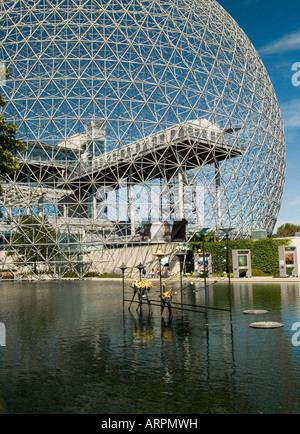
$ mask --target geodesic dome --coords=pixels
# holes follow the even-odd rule
[[[3,212],[2,231],[5,249],[19,257],[21,263],[63,261],[73,266],[74,258],[89,251],[133,243],[176,240],[175,225],[184,222],[186,239],[203,226],[213,229],[228,226],[235,227],[234,237],[249,237],[254,229],[263,229],[272,234],[280,207],[285,175],[285,142],[279,106],[269,77],[257,53],[244,33],[224,9],[214,0],[8,0],[0,3],[0,59],[11,72],[1,91],[7,103],[4,112],[6,119],[19,127],[18,137],[27,143],[28,150],[19,155],[20,169],[6,181],[1,199]],[[34,226],[45,228],[38,240],[34,239]],[[50,247],[41,253],[41,245]],[[180,228],[176,238],[183,237]]]

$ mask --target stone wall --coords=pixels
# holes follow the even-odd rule
[[[125,247],[113,249],[97,250],[99,251],[92,252],[84,256],[84,260],[92,260],[94,267],[92,271],[100,273],[116,273],[121,274],[120,266],[124,263],[128,268],[126,271],[126,276],[134,278],[139,278],[139,272],[136,266],[141,263],[145,266],[148,278],[151,269],[157,270],[159,267],[159,262],[153,254],[160,249],[161,250],[166,253],[166,257],[168,257],[170,266],[168,267],[162,267],[162,275],[167,274],[167,268],[173,273],[179,272],[179,263],[178,259],[174,254],[177,249],[178,251],[178,243],[169,243],[163,244],[144,245],[132,247]]]

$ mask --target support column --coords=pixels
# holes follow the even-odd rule
[[[152,188],[151,183],[150,185],[147,189],[148,207],[148,218],[151,222],[152,214]]]
[[[182,170],[180,169],[179,168],[178,177],[178,194],[179,212],[179,217],[180,219],[184,219],[184,187]]]
[[[130,173],[128,181],[128,187],[127,185],[128,191],[128,214],[130,222],[131,234],[132,235],[134,235],[135,231],[135,202],[134,189],[134,185],[132,177],[132,172],[130,169]]]
[[[43,195],[38,201],[38,213],[39,217],[43,217],[44,211],[43,213],[44,209],[44,204]]]
[[[219,163],[216,159],[215,164],[215,175],[216,191],[216,195],[217,215],[217,226],[218,228],[222,227],[222,209],[221,204],[222,206],[221,197],[221,181],[220,172]]]
[[[11,222],[12,218],[12,206],[6,206],[5,209],[6,216],[5,216],[7,220],[10,220]]]
[[[92,218],[93,220],[97,219],[97,199],[96,195],[97,191],[95,187],[95,185],[93,185],[92,188]]]
[[[174,181],[172,184],[170,181],[169,190],[169,197],[170,209],[169,214],[170,218],[174,218],[175,209],[174,198],[174,188],[175,190]]]
[[[118,222],[120,219],[120,192],[119,190],[120,186],[116,191],[116,219]]]
[[[66,195],[63,199],[63,217],[66,218],[68,217],[68,199]]]
[[[161,178],[160,181],[160,187],[159,204],[159,220],[162,220],[163,218],[163,203],[162,199],[163,195],[163,183]]]

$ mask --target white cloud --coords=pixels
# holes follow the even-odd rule
[[[280,105],[281,109],[284,126],[286,128],[300,128],[300,99],[295,99],[288,102]]]
[[[266,45],[262,47],[259,51],[260,54],[272,54],[285,53],[298,50],[300,49],[300,30],[297,31],[286,35],[274,41],[273,41]]]

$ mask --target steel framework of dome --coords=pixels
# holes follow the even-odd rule
[[[247,37],[230,15],[214,0],[7,0],[0,3],[0,59],[10,71],[10,76],[0,89],[7,103],[3,111],[7,121],[18,125],[18,135],[27,145],[28,149],[16,156],[20,164],[19,170],[5,180],[1,203],[3,216],[0,224],[2,236],[1,267],[21,276],[47,269],[56,272],[73,271],[80,274],[87,265],[95,269],[99,252],[124,246],[188,240],[198,230],[205,226],[214,229],[227,226],[235,227],[234,237],[250,237],[254,229],[265,229],[270,235],[274,228],[281,203],[285,172],[285,142],[279,106],[269,77],[261,60]]]

